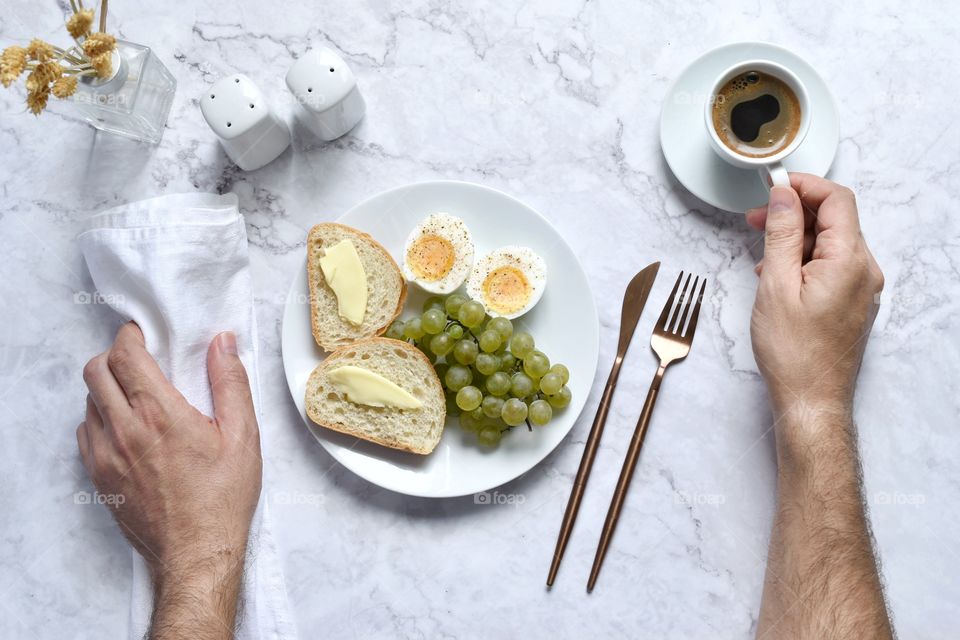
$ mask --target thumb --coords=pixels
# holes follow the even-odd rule
[[[765,280],[775,281],[779,285],[791,282],[799,283],[803,253],[804,231],[804,215],[799,197],[791,187],[776,186],[771,189],[765,228],[765,242],[761,282]]]
[[[211,343],[208,352],[208,375],[214,403],[214,417],[221,427],[227,426],[227,430],[252,426],[255,428],[257,423],[253,405],[249,381],[245,368],[238,355],[236,336],[231,332],[220,333]]]

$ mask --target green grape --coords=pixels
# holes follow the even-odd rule
[[[456,364],[449,367],[444,376],[444,381],[447,388],[451,391],[458,391],[468,385],[472,382],[473,376],[471,369],[462,365]]]
[[[478,339],[480,349],[487,353],[494,353],[500,348],[502,341],[500,334],[496,330],[487,329],[481,333]]]
[[[424,311],[421,317],[421,324],[422,328],[425,333],[433,335],[441,333],[446,325],[446,316],[444,312],[434,308]]]
[[[415,340],[415,344],[426,356],[432,360],[434,360],[434,355],[431,350],[430,352],[429,343],[432,337],[425,334]]]
[[[501,415],[502,420],[509,426],[517,426],[521,424],[526,420],[528,413],[528,408],[525,402],[517,398],[509,398],[503,405]]]
[[[459,310],[463,303],[467,301],[467,298],[459,294],[452,294],[445,299],[444,306],[445,310],[448,316],[452,318],[457,318]]]
[[[446,373],[449,368],[448,364],[442,363],[434,364],[434,368],[439,379],[443,383]]]
[[[497,371],[501,365],[498,357],[489,353],[481,353],[476,356],[475,368],[477,368],[478,372],[484,375],[490,375]]]
[[[413,339],[415,340],[423,337],[424,333],[422,326],[422,322],[420,317],[414,317],[405,323],[403,331],[403,336],[409,339]]]
[[[483,422],[482,415],[480,418],[476,417],[473,411],[468,412],[459,413],[459,424],[462,429],[468,432],[478,432],[483,426]]]
[[[451,416],[455,416],[459,414],[460,410],[456,403],[456,398],[455,394],[451,393],[445,393],[446,407],[446,415]]]
[[[540,379],[539,389],[545,394],[550,395],[557,394],[563,385],[562,377],[557,373],[550,371]]]
[[[494,396],[485,396],[482,401],[481,406],[482,411],[485,416],[491,418],[500,418],[502,407],[504,403],[504,399]]]
[[[462,338],[464,334],[464,330],[462,326],[458,324],[452,324],[446,331],[450,336],[456,340],[458,340]]]
[[[443,298],[439,296],[429,296],[424,302],[421,310],[425,312],[431,309],[435,309],[445,313],[445,302]]]
[[[513,333],[513,324],[509,319],[501,317],[495,317],[488,322],[486,329],[496,331],[501,337],[503,342],[507,342],[511,337]]]
[[[500,429],[494,426],[483,426],[478,433],[478,441],[485,446],[494,446],[498,444],[502,437],[502,433]]]
[[[477,387],[471,386],[465,386],[458,391],[456,397],[456,403],[458,407],[464,411],[471,411],[479,407],[481,404],[483,396],[481,392]]]
[[[517,361],[516,358],[509,352],[505,351],[500,353],[501,365],[501,371],[508,372],[512,372],[514,368]]]
[[[533,337],[529,333],[523,332],[516,332],[512,337],[510,344],[510,351],[515,357],[522,360],[526,358],[529,354],[533,352],[535,344]]]
[[[562,409],[569,405],[573,394],[567,386],[563,386],[557,394],[549,396],[547,399],[549,403],[553,408]]]
[[[537,399],[529,405],[528,416],[531,423],[536,426],[543,426],[549,423],[552,417],[552,408],[546,400],[541,399]]]
[[[550,368],[549,360],[546,355],[539,351],[534,351],[523,358],[523,368],[526,373],[532,377],[540,378],[546,374]]]
[[[453,349],[454,359],[459,363],[465,365],[473,364],[476,360],[478,355],[478,348],[476,344],[473,340],[465,339],[457,341]]]
[[[430,338],[429,346],[431,351],[438,356],[444,356],[452,350],[454,343],[453,339],[445,333],[440,333]]]
[[[398,320],[393,322],[385,333],[385,337],[398,340],[403,338],[404,326],[404,322]]]
[[[511,388],[511,379],[507,374],[501,371],[497,371],[490,375],[486,382],[485,386],[488,392],[494,396],[503,396],[508,394]]]
[[[476,301],[470,300],[463,303],[458,310],[458,318],[460,322],[468,328],[472,329],[480,326],[483,322],[485,318],[485,311],[483,305]]]
[[[486,381],[488,377],[478,372],[472,367],[469,367],[473,373],[473,380],[472,384],[478,388],[482,390],[486,388]]]
[[[565,365],[557,363],[551,367],[550,372],[555,373],[561,377],[562,384],[567,384],[569,380],[570,374],[569,370]]]
[[[485,418],[483,422],[484,422],[484,426],[489,426],[497,429],[503,431],[508,428],[499,415],[495,418]]]
[[[526,374],[522,372],[518,372],[511,377],[511,394],[516,398],[523,398],[533,393],[534,391],[534,384],[532,379]]]

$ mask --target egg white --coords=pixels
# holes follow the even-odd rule
[[[403,253],[403,272],[408,281],[413,282],[426,291],[437,294],[448,294],[460,287],[470,272],[474,258],[474,247],[471,233],[461,218],[445,213],[435,213],[425,217],[410,234],[405,243]],[[427,280],[420,277],[408,263],[409,250],[419,238],[432,235],[447,240],[453,248],[454,258],[453,264],[448,273],[438,280]]]
[[[526,313],[536,305],[542,297],[546,285],[547,275],[547,267],[543,258],[531,249],[527,247],[510,245],[499,248],[481,257],[474,266],[467,281],[467,293],[469,297],[482,303],[489,315],[513,319]],[[524,306],[510,313],[501,313],[491,308],[484,298],[483,285],[488,275],[493,271],[503,266],[513,266],[524,274],[531,288],[530,296]]]

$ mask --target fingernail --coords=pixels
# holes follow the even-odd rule
[[[235,333],[229,331],[219,334],[218,338],[218,348],[224,353],[232,355],[237,355],[238,353]]]
[[[771,189],[768,208],[768,212],[776,214],[791,211],[794,203],[794,191],[789,187],[784,187],[776,186]]]

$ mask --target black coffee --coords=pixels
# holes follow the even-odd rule
[[[727,81],[714,97],[712,117],[714,127],[724,145],[741,155],[752,157],[762,157],[774,155],[789,145],[796,136],[800,128],[801,116],[799,101],[792,89],[777,77],[759,71],[747,71]]]

